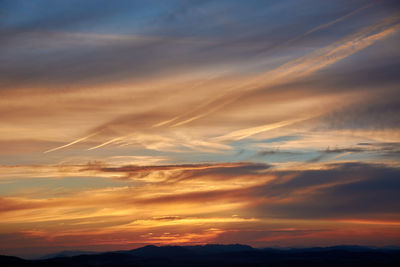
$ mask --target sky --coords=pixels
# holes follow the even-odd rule
[[[400,246],[400,6],[397,0],[258,0],[179,1],[73,0],[1,0],[0,9],[0,254],[31,257],[62,250],[104,251],[135,248],[145,245],[181,245],[242,243],[258,247],[302,247],[350,244],[373,246]]]

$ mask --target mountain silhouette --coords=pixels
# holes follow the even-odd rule
[[[11,256],[0,256],[0,266],[33,267],[43,266],[48,267],[54,266],[61,267],[67,266],[76,267],[87,267],[92,266],[102,267],[111,266],[115,267],[154,266],[216,266],[220,267],[229,266],[339,266],[343,267],[352,266],[400,266],[400,248],[375,248],[356,246],[347,246],[300,248],[282,249],[268,248],[258,249],[245,245],[236,244],[232,245],[217,245],[211,244],[202,246],[157,246],[151,245],[131,250],[89,254],[83,251],[70,251],[53,254],[52,258],[33,260],[26,260]],[[71,255],[75,253],[84,253],[81,255]]]
[[[89,251],[71,250],[65,250],[67,251],[63,251],[55,253],[48,254],[44,256],[40,257],[40,259],[47,259],[56,258],[67,257],[71,257],[81,255],[99,254],[98,253],[98,252]]]

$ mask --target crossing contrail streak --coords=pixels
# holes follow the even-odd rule
[[[91,134],[87,136],[80,138],[65,145],[61,146],[48,150],[42,153],[48,153],[52,152],[68,147],[72,145],[83,141],[93,136],[98,134],[100,132],[96,132],[96,133]]]

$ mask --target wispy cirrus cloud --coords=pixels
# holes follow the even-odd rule
[[[394,16],[386,19],[374,25],[369,26],[350,36],[338,42],[315,51],[303,57],[294,60],[251,80],[236,88],[230,89],[231,93],[222,96],[208,102],[188,114],[206,109],[205,113],[201,113],[185,119],[179,116],[156,124],[154,125],[164,125],[173,122],[172,127],[180,126],[193,121],[199,119],[220,109],[236,100],[248,91],[275,85],[281,83],[283,79],[297,79],[300,77],[309,75],[317,71],[333,64],[351,55],[394,33],[399,29],[399,24],[394,24],[400,17]],[[109,144],[115,143],[126,139],[127,137],[122,136],[113,138],[89,149],[97,149]],[[275,128],[285,126],[285,122],[278,122]],[[252,128],[255,130],[267,127],[270,130],[269,126],[261,127]],[[237,137],[240,139],[250,135],[245,135],[242,137]],[[378,34],[374,32],[378,30]],[[241,131],[236,132],[241,134]]]

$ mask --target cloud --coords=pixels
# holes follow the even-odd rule
[[[186,180],[193,180],[197,178],[201,179],[220,180],[240,178],[241,175],[260,175],[267,170],[270,166],[266,164],[261,164],[240,162],[238,163],[203,164],[170,165],[158,166],[125,166],[113,168],[94,165],[90,165],[86,168],[81,169],[82,172],[91,171],[96,171],[100,173],[114,173],[134,179],[142,179],[145,181],[157,177],[162,181],[167,183],[174,182],[180,182]]]
[[[371,196],[370,191],[375,190],[374,202],[376,209],[370,210],[371,214],[395,212],[394,207],[397,198],[395,193],[398,169],[382,165],[374,165],[362,163],[329,164],[320,170],[275,170],[264,164],[244,163],[224,164],[167,165],[163,166],[139,166],[105,167],[98,165],[89,165],[85,168],[81,167],[76,171],[94,175],[107,176],[114,173],[120,176],[125,176],[151,183],[147,184],[137,184],[137,188],[122,188],[109,191],[96,190],[88,200],[81,200],[80,205],[97,206],[96,201],[91,204],[90,198],[99,200],[103,203],[118,201],[122,201],[126,204],[131,203],[153,204],[157,203],[165,205],[172,203],[199,203],[203,201],[211,201],[222,202],[234,200],[245,203],[258,203],[264,199],[268,200],[264,207],[273,213],[277,212],[284,217],[303,218],[313,216],[328,218],[332,216],[342,216],[354,213],[369,214],[368,205],[362,207]],[[3,199],[7,212],[15,207],[32,207],[40,206],[41,204],[53,206],[60,203],[69,203],[75,206],[76,200],[71,203],[68,199],[15,202],[19,199]],[[151,190],[152,187],[157,188],[161,194],[149,195],[147,190]],[[130,195],[132,191],[136,191],[136,196]],[[303,209],[296,209],[300,205]],[[83,192],[78,194],[87,195]],[[230,180],[232,184],[226,183]],[[180,188],[184,185],[188,187]]]
[[[175,123],[174,126],[179,126],[194,121],[220,109],[233,102],[238,100],[241,96],[250,91],[264,87],[273,86],[280,83],[285,79],[294,79],[309,75],[319,70],[329,66],[343,59],[348,57],[382,39],[396,32],[399,28],[400,24],[391,25],[400,19],[398,16],[393,16],[383,20],[380,22],[365,28],[354,34],[347,37],[342,40],[322,48],[318,49],[307,55],[297,59],[288,62],[276,68],[250,80],[238,86],[225,95],[216,98],[206,106],[207,111],[199,113],[196,108],[193,112],[198,113],[197,115],[193,115],[188,118],[181,119],[181,122]],[[381,32],[375,33],[376,30]],[[204,105],[199,106],[203,107]]]
[[[261,157],[273,155],[288,155],[290,156],[297,155],[300,153],[298,152],[285,151],[281,151],[278,149],[276,150],[264,150],[257,153],[257,156],[261,156]]]
[[[101,176],[110,177],[114,174],[135,178],[122,187],[110,186],[105,188],[80,190],[52,198],[32,198],[28,195],[16,197],[2,197],[0,215],[2,225],[13,232],[31,231],[35,230],[41,236],[50,238],[43,243],[51,244],[57,240],[66,240],[71,237],[71,245],[77,244],[76,236],[89,236],[85,245],[92,245],[92,238],[104,238],[104,245],[120,238],[123,233],[142,237],[134,242],[161,242],[161,235],[172,243],[188,242],[193,243],[196,237],[200,238],[207,229],[215,228],[219,229],[207,241],[235,238],[239,242],[246,242],[257,244],[270,240],[289,240],[298,236],[310,240],[324,235],[342,231],[343,226],[349,227],[360,226],[359,233],[371,227],[395,227],[386,233],[394,234],[399,218],[397,213],[399,168],[378,164],[352,163],[330,164],[320,165],[318,169],[275,169],[265,164],[245,163],[221,163],[215,164],[170,165],[158,166],[133,166],[107,167],[96,164],[78,168],[76,172],[89,173],[95,177]],[[261,236],[251,234],[257,229],[270,229]],[[278,229],[299,229],[296,231]]]
[[[397,197],[395,192],[398,187],[398,169],[384,166],[351,163],[330,165],[333,167],[326,170],[303,171],[295,174],[293,178],[282,182],[271,183],[262,189],[260,188],[259,194],[270,196],[287,201],[278,202],[274,204],[267,203],[264,205],[260,205],[265,212],[279,216],[298,218],[346,218],[352,216],[363,218],[367,218],[373,214],[376,216],[387,216],[397,219],[396,208]]]
[[[278,129],[290,133],[289,128],[303,127],[313,122],[294,123],[297,117],[306,118],[322,114],[313,121],[321,127],[338,125],[341,121],[351,124],[352,119],[340,120],[347,115],[340,112],[353,104],[353,100],[372,94],[359,91],[355,95],[350,87],[334,89],[344,94],[328,92],[322,87],[337,80],[335,74],[322,85],[319,71],[394,34],[397,30],[396,17],[391,14],[382,20],[382,13],[377,18],[361,25],[369,25],[350,34],[338,33],[327,39],[325,44],[315,43],[311,48],[294,53],[288,53],[286,57],[258,57],[242,64],[236,64],[269,48],[257,29],[251,38],[243,37],[247,44],[237,45],[233,33],[217,37],[212,34],[191,36],[171,34],[178,32],[175,19],[189,20],[185,12],[197,14],[203,12],[217,21],[209,2],[181,6],[173,4],[167,8],[173,14],[172,25],[170,34],[109,33],[58,30],[39,27],[35,32],[28,27],[14,41],[23,47],[9,47],[13,52],[4,55],[11,64],[7,64],[4,80],[19,76],[18,72],[32,72],[26,80],[29,85],[20,87],[17,83],[24,82],[24,78],[18,78],[2,91],[3,100],[0,104],[1,115],[4,120],[4,133],[0,132],[0,138],[12,131],[17,139],[40,139],[53,143],[42,150],[51,151],[55,148],[68,148],[67,153],[96,153],[100,150],[112,154],[116,150],[133,149],[164,153],[169,152],[187,154],[193,152],[227,155],[235,151],[230,143],[236,140],[251,139],[274,134]],[[396,110],[392,109],[373,122],[367,121],[363,124],[374,125],[378,128],[396,125]],[[243,16],[251,29],[250,11],[257,9],[257,3],[253,3]],[[26,44],[33,46],[31,54],[18,57]],[[229,17],[223,29],[239,23],[235,17]],[[157,69],[171,71],[168,75],[158,74]],[[281,6],[271,4],[271,8],[287,8],[285,3]],[[358,116],[363,110],[357,111],[354,104],[352,111]],[[157,79],[148,79],[147,73],[155,75]],[[174,13],[175,8],[183,10],[184,14]],[[239,6],[235,3],[228,7],[236,10]],[[58,154],[49,157],[62,157],[61,149]],[[87,82],[91,77],[99,82]],[[38,68],[32,65],[37,63],[44,68]],[[99,15],[107,11],[99,8]],[[46,53],[40,53],[36,50],[45,49]],[[277,92],[286,86],[286,90]],[[388,103],[382,100],[382,106]],[[327,103],[321,107],[320,102]],[[248,47],[253,42],[254,47]]]

